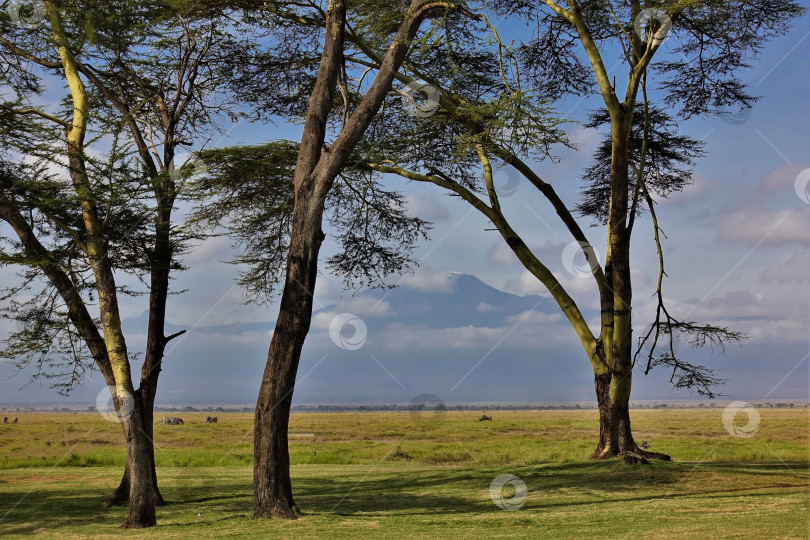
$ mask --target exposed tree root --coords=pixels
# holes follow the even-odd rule
[[[649,464],[649,462],[643,455],[633,452],[628,451],[624,451],[618,455],[622,458],[622,462],[627,465],[644,464]]]
[[[268,508],[264,508],[260,511],[254,511],[254,519],[271,518],[276,518],[293,520],[298,518],[302,514],[295,503],[290,505],[280,501]]]
[[[148,528],[156,526],[156,522],[145,522],[147,523],[131,521],[130,519],[127,519],[121,527],[121,528],[129,530],[140,529]]]
[[[645,464],[652,460],[671,461],[671,457],[666,454],[647,451],[639,448],[636,444],[634,450],[614,451],[613,447],[608,444],[600,450],[599,447],[589,458],[593,460],[603,460],[621,457],[624,463],[629,464],[633,464],[640,463]]]
[[[661,453],[643,450],[637,447],[634,453],[640,454],[642,456],[648,459],[652,459],[664,461],[671,461],[671,457],[669,455]]]

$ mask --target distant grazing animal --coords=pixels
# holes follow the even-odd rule
[[[646,449],[650,447],[650,446],[646,440],[644,440],[637,446],[642,449]]]
[[[3,422],[4,424],[8,423],[8,417],[4,417]]]
[[[184,423],[182,419],[177,417],[163,417],[159,420],[161,424],[170,425],[183,425]]]
[[[213,417],[207,416],[205,420],[206,423],[217,423],[217,417]]]
[[[12,422],[13,423],[15,424],[18,423],[18,418],[15,417]]]
[[[485,414],[484,414],[477,420],[480,421],[492,421],[492,417]]]

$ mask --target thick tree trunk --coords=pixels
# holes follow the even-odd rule
[[[618,377],[609,373],[595,375],[595,384],[597,396],[599,400],[600,422],[600,434],[597,448],[590,458],[595,459],[606,459],[621,455],[625,452],[635,452],[639,450],[633,438],[629,415],[629,399],[631,384],[631,375]]]
[[[598,445],[590,459],[607,459],[617,457],[622,457],[626,463],[642,463],[649,459],[670,460],[670,455],[643,450],[636,444],[632,432],[629,410],[629,402],[632,379],[631,375],[623,376],[612,376],[607,373],[595,376],[595,384],[597,396],[599,400],[600,424],[600,432]]]
[[[318,254],[324,235],[320,229],[325,199],[313,193],[315,181],[308,179],[296,193],[286,279],[280,305],[280,311],[269,350],[255,411],[254,432],[254,518],[274,517],[294,519],[298,511],[292,495],[287,434],[290,410],[301,351],[311,322],[313,295],[317,274]]]
[[[331,0],[328,4],[325,39],[317,79],[311,96],[294,175],[295,195],[285,279],[278,315],[257,400],[254,421],[254,518],[276,517],[294,519],[298,513],[292,494],[287,434],[291,404],[301,351],[310,326],[319,252],[324,235],[321,229],[326,196],[337,173],[321,175],[314,172],[323,157],[327,118],[331,110],[340,68],[343,62],[343,46],[346,6],[342,0]],[[339,152],[340,144],[334,143],[333,152]]]
[[[140,410],[141,406],[137,397],[135,405],[130,418],[125,418],[123,422],[127,442],[128,458],[129,488],[129,514],[122,527],[130,529],[150,527],[156,525],[156,518],[155,509],[157,502],[157,493],[154,487],[154,468],[150,459],[151,440],[142,428],[143,424]]]
[[[163,506],[165,502],[159,490],[157,482],[154,454],[153,421],[153,408],[154,400],[152,400],[148,407],[148,414],[144,409],[143,424],[142,429],[146,436],[146,443],[148,447],[148,456],[153,474],[152,484],[155,494],[155,498],[157,506]],[[124,504],[129,500],[130,484],[130,463],[128,454],[123,475],[118,487],[105,500],[105,506],[115,506]]]
[[[311,96],[294,175],[295,197],[285,281],[278,317],[270,346],[256,406],[254,424],[254,518],[272,517],[295,518],[297,511],[292,494],[287,436],[290,409],[301,351],[310,326],[319,252],[324,236],[321,228],[325,201],[334,180],[343,168],[391,89],[393,79],[405,58],[410,45],[428,11],[440,5],[413,0],[404,21],[382,60],[380,69],[366,94],[332,144],[324,145],[328,116],[332,109],[338,77],[343,63],[343,47],[346,6],[344,0],[330,0],[327,9],[325,38],[318,74]]]
[[[261,395],[257,405],[254,426],[254,518],[277,518],[294,519],[300,513],[294,501],[290,476],[290,462],[287,441],[287,430],[291,400],[286,398],[274,405],[270,395]]]

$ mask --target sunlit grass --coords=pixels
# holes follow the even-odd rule
[[[475,412],[447,412],[426,421],[416,420],[407,412],[319,413],[292,414],[290,433],[291,460],[295,464],[375,464],[396,444],[416,461],[428,464],[526,465],[542,462],[582,461],[593,451],[598,431],[596,411],[504,411],[492,413],[494,422],[478,422]],[[762,409],[760,425],[755,437],[748,439],[729,436],[722,423],[722,409],[685,409],[681,410],[640,410],[633,413],[634,430],[637,440],[648,440],[654,450],[670,454],[678,461],[704,461],[807,460],[810,443],[810,411],[803,409],[790,410]],[[49,466],[124,466],[125,456],[121,427],[97,414],[36,413],[20,415],[18,424],[0,425],[0,469]],[[181,426],[155,425],[156,458],[158,466],[206,466],[249,465],[252,460],[252,414],[219,414],[219,424],[204,424],[205,413],[183,414],[186,424]]]
[[[423,538],[808,538],[810,423],[807,410],[761,410],[761,425],[753,438],[730,437],[721,423],[722,409],[636,411],[633,415],[636,438],[647,440],[654,450],[671,454],[675,462],[629,467],[616,462],[588,462],[598,430],[594,411],[547,411],[493,412],[493,422],[477,422],[478,412],[448,412],[428,422],[417,422],[407,413],[309,413],[292,415],[291,438],[295,498],[305,516],[293,522],[252,520],[252,419],[250,414],[218,414],[219,424],[204,424],[204,414],[183,414],[185,426],[155,426],[159,482],[168,505],[158,509],[158,529],[125,534],[178,538],[198,537]],[[21,422],[0,427],[0,537],[36,534],[64,537],[119,537],[126,508],[105,509],[100,503],[120,479],[124,458],[120,427],[95,414],[47,414],[17,414]],[[518,511],[503,511],[490,500],[490,482],[502,472],[518,476],[529,488],[525,505]]]

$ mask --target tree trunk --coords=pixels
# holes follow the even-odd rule
[[[143,424],[142,429],[146,436],[150,466],[153,472],[153,476],[152,487],[154,488],[156,504],[161,507],[165,502],[159,490],[157,482],[154,454],[153,421],[153,412],[154,398],[150,402],[144,401],[144,409],[148,408],[150,411],[143,411]],[[123,475],[118,487],[105,500],[105,506],[115,506],[122,505],[128,501],[130,489],[130,461],[128,456]]]
[[[319,252],[324,235],[321,229],[326,196],[337,173],[322,175],[314,172],[323,158],[327,119],[331,110],[343,56],[343,46],[346,6],[342,0],[329,0],[324,45],[315,86],[310,97],[308,111],[294,173],[295,196],[286,266],[285,282],[279,308],[279,313],[270,346],[257,401],[254,420],[254,518],[276,517],[294,519],[298,512],[292,494],[287,436],[290,410],[301,351],[310,326]],[[336,142],[331,150],[339,154],[340,145]]]
[[[590,459],[606,459],[619,456],[627,452],[638,453],[642,452],[633,439],[629,414],[629,400],[631,384],[631,376],[623,377],[612,376],[609,372],[595,374],[595,388],[598,402],[600,430],[597,447]]]
[[[606,459],[621,455],[625,452],[635,452],[639,450],[633,439],[629,415],[629,399],[631,384],[631,376],[619,377],[608,372],[594,376],[597,395],[599,400],[600,422],[600,432],[599,441],[596,451],[592,454],[591,459]]]
[[[343,168],[391,89],[393,78],[405,59],[410,45],[427,13],[437,5],[413,0],[397,34],[381,62],[381,66],[369,89],[332,144],[325,145],[326,130],[343,61],[343,48],[346,7],[344,0],[330,0],[328,4],[323,51],[315,84],[311,95],[294,174],[295,196],[285,280],[278,317],[270,346],[256,406],[254,424],[254,518],[272,517],[295,518],[297,511],[292,494],[287,436],[290,410],[301,351],[310,326],[319,252],[323,240],[322,223],[325,201],[335,179]]]
[[[129,529],[144,528],[156,525],[155,507],[157,503],[157,493],[154,487],[155,470],[150,457],[151,440],[143,429],[140,398],[135,397],[136,402],[130,418],[125,418],[123,422],[127,443],[128,456],[129,494],[129,514],[122,527]]]
[[[298,512],[292,494],[287,434],[290,410],[301,351],[311,323],[313,295],[317,274],[318,254],[324,235],[320,230],[325,198],[314,193],[315,181],[309,178],[296,193],[285,284],[282,295],[279,314],[270,346],[255,411],[254,432],[254,518],[277,517],[293,519]]]
[[[153,486],[157,505],[162,506],[165,502],[158,488],[154,455],[154,405],[159,377],[166,345],[168,341],[165,336],[165,314],[170,280],[169,278],[173,253],[170,236],[171,213],[174,200],[159,191],[157,195],[157,202],[155,248],[151,258],[151,274],[149,312],[146,353],[141,372],[140,388],[138,392],[141,405],[142,429],[147,439],[149,461],[153,472]],[[123,504],[128,498],[130,489],[129,457],[119,487],[105,500],[107,506]]]
[[[609,372],[603,373],[595,373],[594,378],[595,390],[599,414],[599,425],[600,429],[598,443],[596,449],[590,457],[592,459],[599,459],[611,439],[609,400],[609,389],[611,376]]]
[[[612,293],[612,305],[602,297],[603,330],[610,338],[608,361],[609,370],[595,376],[595,385],[600,413],[600,435],[596,451],[591,456],[600,460],[622,455],[626,463],[646,463],[646,457],[670,458],[666,455],[645,452],[638,447],[633,438],[629,413],[629,402],[632,384],[632,326],[631,322],[632,288],[630,269],[630,236],[627,224],[629,197],[629,136],[633,108],[622,105],[611,111],[611,200],[608,223],[608,257],[606,272]],[[610,310],[612,317],[603,316],[606,309]]]
[[[60,14],[54,3],[46,2],[46,9],[72,98],[73,114],[70,126],[65,130],[69,175],[81,207],[85,236],[83,249],[87,256],[95,278],[100,322],[107,354],[104,368],[110,372],[114,381],[113,398],[126,437],[129,475],[129,515],[124,524],[124,528],[142,528],[156,525],[155,512],[154,468],[150,459],[151,439],[143,428],[142,401],[133,385],[125,337],[122,329],[113,268],[109,256],[103,221],[99,217],[92,185],[86,171],[84,144],[90,107],[83,81],[80,76],[76,59],[70,49],[70,43],[64,30]]]
[[[670,460],[670,455],[643,450],[636,444],[632,432],[629,411],[629,403],[632,375],[618,377],[606,373],[595,375],[595,381],[596,393],[599,400],[600,426],[599,442],[596,449],[590,459],[607,459],[615,457],[622,457],[626,463],[644,463],[648,459]]]

